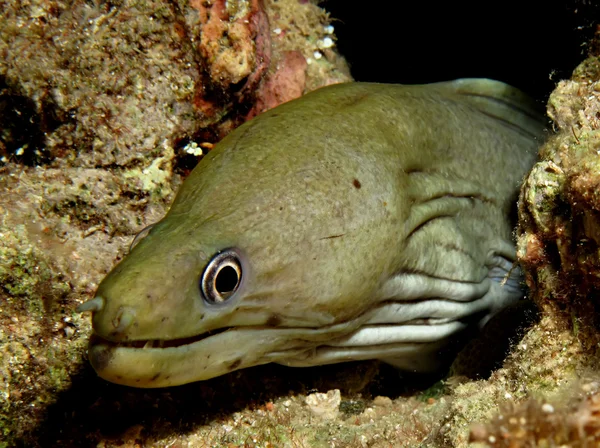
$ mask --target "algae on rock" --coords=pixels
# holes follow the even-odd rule
[[[485,424],[472,426],[470,440],[480,446],[506,447],[557,446],[584,447],[600,445],[600,422],[598,411],[600,375],[598,359],[600,336],[599,294],[600,284],[600,58],[592,55],[576,68],[571,79],[559,82],[548,103],[548,112],[556,132],[540,149],[540,159],[525,180],[519,200],[518,257],[524,268],[531,298],[541,308],[542,318],[517,345],[503,368],[493,374],[490,383],[504,382],[518,387],[501,406],[492,420]]]

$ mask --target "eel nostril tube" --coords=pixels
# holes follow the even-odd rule
[[[103,298],[99,296],[94,298],[83,303],[76,308],[76,312],[85,312],[89,311],[96,312],[101,311],[104,307],[105,302]]]
[[[132,310],[125,308],[120,308],[115,317],[113,318],[112,323],[115,329],[115,332],[119,333],[123,332],[132,324],[134,320],[135,314]]]

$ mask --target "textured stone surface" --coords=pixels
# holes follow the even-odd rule
[[[318,48],[317,42],[327,34],[328,14],[315,4],[295,1],[179,1],[147,0],[87,1],[26,0],[0,2],[0,276],[0,446],[12,446],[18,439],[26,446],[80,442],[88,432],[94,444],[115,431],[51,420],[64,412],[52,410],[74,400],[72,418],[101,398],[97,391],[89,397],[71,383],[83,380],[85,390],[93,390],[98,384],[88,368],[84,350],[90,331],[89,319],[74,312],[76,305],[91,297],[99,281],[126,251],[135,233],[163,216],[182,178],[199,159],[191,153],[210,146],[247,118],[251,109],[258,112],[323,85],[350,80],[344,60],[331,49],[318,61],[307,62]],[[131,429],[125,437],[139,438],[145,432]],[[113,412],[99,405],[101,420]]]
[[[519,207],[518,255],[527,272],[527,281],[532,297],[544,311],[572,330],[583,347],[594,352],[598,341],[598,295],[600,285],[600,58],[590,57],[575,70],[571,80],[561,81],[551,96],[548,105],[548,113],[552,120],[556,132],[540,150],[540,159],[526,180],[522,190]]]

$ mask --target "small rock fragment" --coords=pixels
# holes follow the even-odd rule
[[[327,393],[314,393],[306,397],[306,403],[313,414],[326,420],[334,420],[339,414],[339,408],[341,401],[340,389],[329,390]]]
[[[388,397],[382,396],[378,396],[374,398],[373,402],[373,406],[387,407],[391,407],[392,405],[392,400]]]

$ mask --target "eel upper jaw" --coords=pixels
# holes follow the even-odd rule
[[[229,330],[232,328],[230,327],[223,328],[206,332],[199,335],[184,338],[170,339],[152,339],[117,341],[105,338],[95,333],[93,333],[90,339],[90,347],[98,344],[102,344],[114,348],[123,347],[121,348],[140,349],[144,350],[149,349],[157,349],[181,347],[198,342],[202,340]]]

